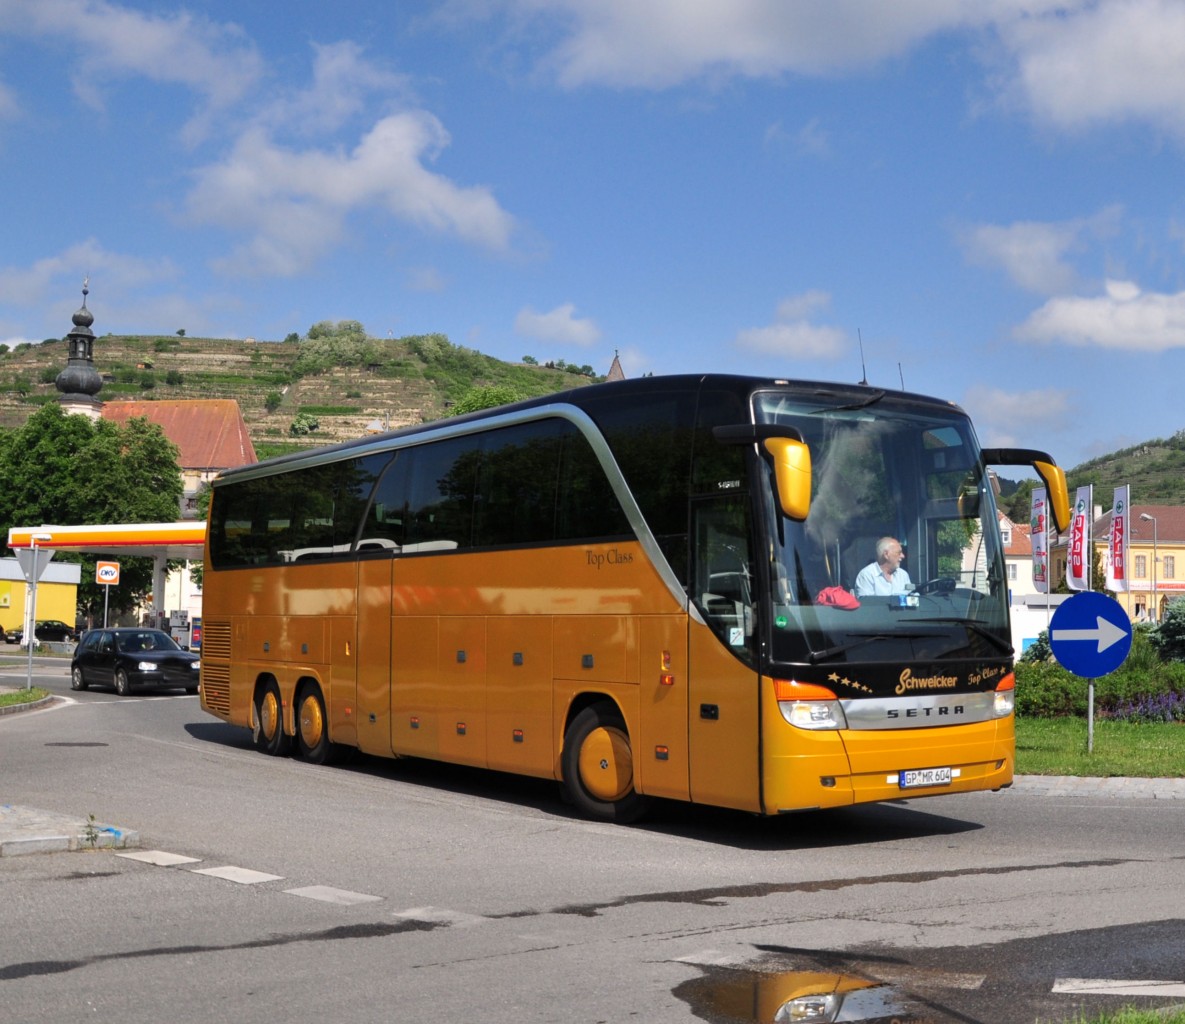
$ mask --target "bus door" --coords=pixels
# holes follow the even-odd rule
[[[691,508],[692,566],[692,602],[705,623],[690,622],[688,642],[689,693],[688,721],[691,801],[754,811],[760,811],[760,759],[759,674],[757,670],[757,618],[753,600],[757,591],[752,548],[748,496],[737,491],[724,496],[693,500]]]
[[[391,704],[391,656],[393,557],[361,559],[358,564],[358,582],[356,656],[357,702],[356,715],[357,741],[360,751],[389,757],[392,753]]]

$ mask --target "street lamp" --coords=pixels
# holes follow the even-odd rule
[[[1158,623],[1159,619],[1158,586],[1158,525],[1156,517],[1146,513],[1141,513],[1140,520],[1152,522],[1153,528],[1153,536],[1154,548],[1152,598],[1153,602],[1153,621]]]
[[[27,678],[26,689],[32,690],[33,662],[33,647],[35,642],[36,608],[36,600],[37,586],[40,573],[38,564],[37,547],[38,542],[44,543],[52,540],[52,535],[45,533],[36,533],[31,536],[32,568],[30,576],[27,625],[24,634],[24,638],[27,645]]]

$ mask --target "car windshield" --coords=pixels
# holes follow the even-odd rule
[[[813,486],[810,513],[801,523],[781,515],[770,486],[763,497],[770,536],[771,631],[774,660],[818,664],[865,660],[1000,656],[1012,651],[1007,621],[1007,586],[993,491],[969,422],[961,411],[882,392],[857,403],[803,394],[765,391],[754,396],[756,422],[798,429],[811,450]]]
[[[169,635],[158,631],[139,631],[131,633],[115,633],[116,647],[122,653],[133,653],[151,651],[176,651],[181,649]]]

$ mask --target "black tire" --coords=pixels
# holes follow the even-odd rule
[[[274,756],[279,756],[287,753],[292,739],[283,732],[283,721],[282,702],[278,686],[274,680],[261,687],[257,693],[253,714],[253,740],[255,748],[261,752]]]
[[[325,704],[319,687],[310,684],[302,688],[297,704],[296,739],[301,758],[312,764],[330,764],[337,760],[341,752],[340,746],[330,741]]]
[[[129,678],[125,670],[121,668],[115,670],[114,680],[115,692],[119,695],[125,697],[131,695],[131,687]]]
[[[586,708],[574,717],[565,734],[561,764],[565,794],[583,815],[594,819],[622,823],[637,821],[648,809],[648,800],[634,790],[633,754],[624,720],[614,704],[602,703]]]
[[[185,693],[188,695],[195,695],[199,693],[199,686],[195,684],[196,685],[185,686]]]
[[[88,684],[84,676],[80,667],[76,666],[72,669],[71,676],[71,688],[76,691],[84,691],[88,689]]]

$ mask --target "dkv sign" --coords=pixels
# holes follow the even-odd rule
[[[103,585],[118,585],[120,576],[120,566],[119,562],[101,561],[96,563],[96,583]]]

